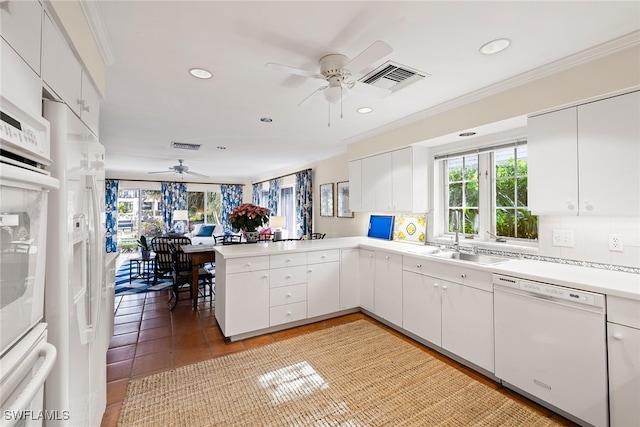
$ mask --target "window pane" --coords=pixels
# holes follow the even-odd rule
[[[462,220],[463,216],[462,215],[462,210],[460,209],[450,209],[449,212],[449,223],[448,221],[449,227],[449,232],[454,232],[455,230],[455,225],[456,215]]]
[[[447,160],[448,168],[448,176],[449,182],[457,182],[462,181],[463,174],[462,171],[463,162],[462,157],[455,158]]]
[[[528,178],[524,177],[517,180],[517,197],[518,207],[526,207],[528,204],[528,195],[527,190],[528,182]]]
[[[465,207],[478,207],[479,198],[478,185],[478,181],[474,181],[470,182],[465,182]]]
[[[153,238],[162,234],[163,222],[162,214],[160,210],[161,192],[156,190],[140,190],[141,206],[141,220],[142,234],[149,238]]]
[[[209,224],[220,224],[221,208],[221,192],[207,192],[206,207],[206,213],[205,222]]]
[[[191,224],[204,222],[204,192],[187,192],[187,205],[189,221]]]
[[[516,237],[515,232],[515,209],[497,208],[496,211],[496,234],[500,236],[509,237]]]
[[[518,209],[517,233],[517,237],[523,238],[534,239],[538,239],[538,217],[531,214],[531,212],[525,209]]]
[[[460,231],[462,231],[466,234],[477,234],[479,225],[478,223],[479,219],[478,209],[465,209],[464,218],[464,229]]]
[[[464,156],[464,178],[467,182],[471,180],[476,181],[478,180],[478,155],[474,155],[470,156]]]
[[[455,184],[450,184],[449,189],[449,206],[454,207],[462,207],[462,203],[463,199],[462,194],[462,189],[463,183],[453,183]]]
[[[513,207],[515,204],[515,179],[511,178],[505,179],[498,179],[496,182],[496,207]]]

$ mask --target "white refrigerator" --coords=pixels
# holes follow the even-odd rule
[[[108,313],[109,298],[113,299],[113,290],[105,284],[104,254],[105,250],[104,229],[104,148],[93,133],[83,124],[65,104],[46,100],[43,107],[44,117],[50,122],[51,138],[52,175],[60,180],[60,190],[50,198],[47,252],[49,256],[46,271],[45,320],[49,326],[49,340],[58,350],[58,360],[45,386],[45,409],[68,411],[68,419],[48,421],[46,425],[99,426],[106,406],[106,353],[111,339],[109,321],[113,323],[113,312]]]

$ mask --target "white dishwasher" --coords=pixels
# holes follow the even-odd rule
[[[501,379],[505,385],[545,402],[585,423],[597,426],[608,426],[608,400],[605,301],[604,295],[502,275],[494,274],[495,360],[495,375]]]

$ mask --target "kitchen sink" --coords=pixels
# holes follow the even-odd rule
[[[448,252],[442,252],[431,254],[429,255],[432,256],[443,258],[453,259],[481,264],[486,265],[490,265],[502,263],[507,262],[512,260],[510,258],[480,254],[475,254],[460,252],[446,251]]]

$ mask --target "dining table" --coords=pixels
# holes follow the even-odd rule
[[[193,310],[197,310],[198,293],[199,271],[200,264],[201,265],[208,262],[215,262],[215,249],[213,244],[197,244],[193,245],[184,245],[181,247],[182,251],[190,257],[192,269],[192,276],[191,293],[193,297]]]

